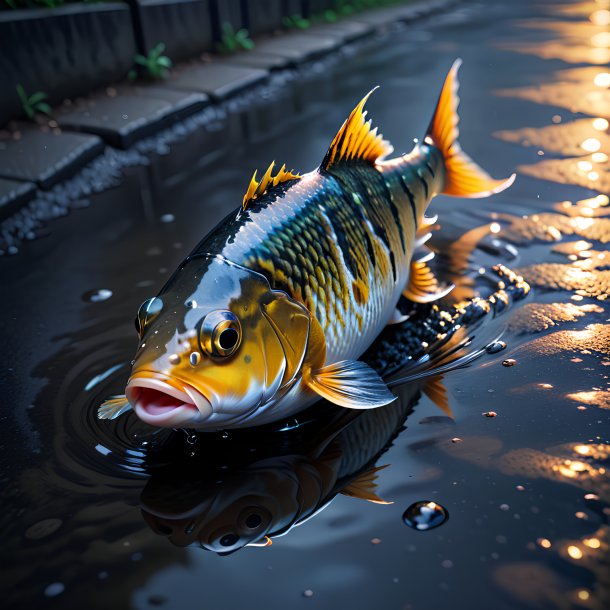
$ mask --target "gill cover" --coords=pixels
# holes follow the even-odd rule
[[[310,316],[306,308],[283,292],[274,290],[264,276],[219,256],[202,253],[188,257],[154,300],[162,303],[162,308],[149,323],[141,328],[142,345],[134,365],[132,379],[162,372],[177,383],[198,389],[210,403],[214,412],[209,422],[220,425],[234,423],[271,399],[281,390],[287,389],[296,378],[306,354],[309,336]],[[222,343],[223,330],[232,340],[228,347]]]

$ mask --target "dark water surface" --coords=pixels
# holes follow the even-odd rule
[[[609,366],[610,362],[608,240],[610,77],[607,13],[602,2],[497,1],[465,4],[444,17],[366,43],[323,72],[311,67],[300,82],[288,85],[275,100],[231,120],[246,121],[251,138],[229,156],[196,168],[197,134],[145,168],[130,171],[120,188],[96,196],[92,206],[51,224],[51,237],[25,245],[18,256],[2,259],[2,456],[3,606],[14,608],[352,608],[423,609],[606,608],[610,606]],[[443,377],[452,417],[438,408],[422,384],[402,387],[400,405],[356,418],[334,410],[325,417],[283,423],[256,436],[214,435],[188,439],[186,434],[150,430],[130,416],[111,422],[98,422],[94,410],[107,395],[122,392],[136,340],[132,319],[140,303],[156,292],[187,252],[225,213],[239,204],[254,168],[264,169],[273,158],[304,173],[319,163],[337,128],[363,94],[376,84],[382,85],[369,102],[369,114],[400,153],[422,135],[446,71],[456,56],[462,57],[461,88],[462,146],[496,177],[519,171],[515,186],[490,200],[437,199],[431,209],[441,217],[433,243],[449,256],[447,272],[459,286],[452,298],[470,299],[477,269],[501,262],[522,273],[535,288],[527,300],[491,321],[492,333],[507,325],[505,350]],[[450,517],[435,529],[416,531],[402,521],[409,505],[426,499],[444,506]],[[387,468],[369,475],[378,483],[349,487],[358,473],[387,464]],[[197,541],[219,552],[257,542],[225,557],[202,549]],[[294,529],[289,528],[324,505],[326,509]],[[346,492],[392,503],[380,504],[349,496]]]

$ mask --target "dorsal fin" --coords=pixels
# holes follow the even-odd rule
[[[376,88],[365,96],[351,113],[334,138],[322,163],[321,167],[326,169],[338,163],[359,160],[367,161],[372,164],[382,157],[391,154],[393,147],[384,139],[382,135],[377,133],[377,128],[371,129],[371,121],[365,121],[366,111],[363,111],[365,103]]]
[[[270,165],[260,181],[256,180],[257,171],[255,171],[243,199],[242,205],[242,209],[246,210],[250,202],[262,196],[271,188],[276,186],[281,183],[301,178],[301,176],[290,171],[285,171],[285,163],[280,169],[276,175],[272,177],[272,173],[275,162],[274,160]]]

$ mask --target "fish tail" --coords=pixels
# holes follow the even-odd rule
[[[459,118],[457,112],[459,102],[458,91],[459,84],[457,74],[459,68],[462,63],[461,59],[456,59],[451,68],[443,86],[435,111],[424,141],[427,145],[433,145],[440,150],[443,157],[446,175],[442,194],[463,197],[478,198],[485,197],[503,191],[514,182],[515,174],[506,179],[495,180],[472,160],[462,149],[458,141],[459,130],[458,126]]]

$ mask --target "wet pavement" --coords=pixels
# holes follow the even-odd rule
[[[0,259],[4,300],[2,486],[4,546],[3,597],[8,608],[205,608],[271,607],[438,609],[443,608],[606,608],[610,602],[608,520],[610,516],[608,374],[610,370],[608,215],[608,23],[603,3],[497,2],[465,4],[441,18],[360,45],[320,71],[313,66],[265,102],[230,119],[245,122],[249,136],[239,148],[196,162],[200,135],[193,131],[146,167],[129,169],[118,188],[92,196],[90,206],[49,224],[49,237],[25,244],[17,256]],[[434,237],[446,278],[458,283],[453,299],[471,299],[481,269],[501,262],[520,272],[535,288],[525,304],[518,303],[489,322],[492,333],[505,327],[506,349],[444,376],[443,389],[414,385],[402,388],[400,405],[355,418],[334,410],[281,424],[256,436],[214,435],[195,438],[147,428],[129,416],[113,422],[97,421],[94,410],[108,395],[122,392],[136,340],[132,319],[141,302],[154,295],[191,247],[241,200],[251,173],[275,160],[304,173],[319,163],[339,125],[362,95],[376,84],[382,85],[369,102],[369,115],[401,153],[426,127],[444,76],[456,55],[461,57],[461,145],[496,177],[517,169],[519,176],[512,189],[485,201],[438,198],[432,205],[441,225]],[[443,507],[449,518],[421,532],[405,523],[406,510],[422,501]],[[201,549],[232,550],[250,542],[257,543],[225,556]],[[446,392],[450,412],[438,409],[438,392]],[[407,519],[418,523],[435,517],[410,511]],[[219,149],[231,123],[218,123]]]

